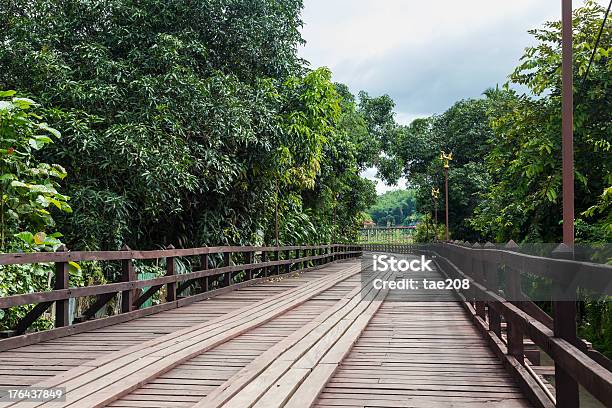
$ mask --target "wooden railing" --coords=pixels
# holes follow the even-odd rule
[[[600,293],[609,290],[612,279],[612,266],[608,265],[537,256],[520,253],[520,248],[511,241],[504,249],[497,249],[491,244],[472,244],[455,242],[424,245],[364,245],[364,251],[380,251],[396,253],[423,253],[435,256],[435,261],[442,272],[452,278],[471,279],[470,290],[458,293],[474,322],[488,341],[493,350],[512,373],[531,402],[538,407],[579,407],[579,384],[607,407],[612,407],[612,362],[576,335],[576,301],[553,301],[554,320],[521,292],[520,277],[522,273],[553,279],[562,285],[570,286],[574,292],[580,288],[594,290]],[[555,362],[555,381],[556,397],[552,395],[533,370],[530,363],[526,360],[524,346],[527,337]],[[502,269],[505,276],[501,292],[500,273]],[[566,258],[561,250],[558,258]],[[578,281],[581,286],[571,287]]]
[[[98,251],[74,252],[62,250],[57,252],[0,254],[0,265],[10,265],[52,263],[55,271],[54,290],[0,297],[0,310],[25,305],[36,305],[17,324],[0,342],[0,351],[101,327],[125,321],[192,303],[277,275],[316,268],[328,263],[361,255],[361,247],[356,245],[333,244],[331,245],[268,247],[236,246],[177,249],[172,247],[163,250],[135,251],[125,247],[119,251]],[[80,287],[69,287],[69,263],[85,261],[121,262],[119,282]],[[165,275],[152,279],[138,280],[133,260],[161,260],[165,260]],[[31,325],[53,305],[55,310],[54,329],[25,334]],[[81,297],[95,297],[87,309],[70,324],[69,313],[69,299]],[[177,273],[177,258],[196,257],[200,262],[193,272]],[[99,318],[95,315],[120,293],[121,300],[118,314]],[[166,292],[160,304],[144,307],[145,302],[161,292]]]

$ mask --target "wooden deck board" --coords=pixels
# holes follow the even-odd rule
[[[107,354],[192,326],[206,322],[230,312],[299,286],[323,276],[328,272],[320,270],[315,270],[300,274],[292,274],[280,279],[275,277],[273,283],[266,282],[221,295],[180,308],[167,311],[119,324],[95,330],[14,349],[0,352],[0,367],[15,366],[20,368],[18,372],[14,373],[0,371],[0,386],[31,385],[56,375],[58,371],[66,371]]]
[[[325,266],[321,269],[248,287],[201,302],[127,322],[0,353],[0,385],[68,384],[68,403],[17,403],[16,407],[139,407],[143,408],[188,407],[279,407],[296,408],[314,406],[319,408],[392,407],[521,408],[530,406],[510,375],[488,347],[457,302],[426,301],[424,296],[407,301],[396,298],[392,292],[372,299],[355,296],[363,289],[360,276],[345,272],[350,268],[359,269],[358,260]]]
[[[107,354],[102,357],[37,385],[54,386],[63,386],[67,388],[67,402],[51,402],[43,404],[23,403],[18,406],[33,406],[58,407],[71,406],[98,407],[110,403],[135,390],[176,367],[193,359],[203,352],[210,351],[218,346],[225,346],[230,341],[284,314],[359,272],[360,268],[358,261],[345,265],[328,265],[324,274],[303,284],[284,291],[275,296],[266,296],[260,301],[229,313],[208,322],[181,330],[159,338],[116,352]]]
[[[458,303],[448,302],[412,302],[395,300],[390,295],[320,395],[315,405],[319,408],[364,407],[472,407],[526,407],[530,406],[512,379],[481,338]]]
[[[119,400],[108,405],[112,407],[125,407],[128,402],[139,401],[151,408],[168,406],[171,402],[176,401],[176,395],[181,396],[187,392],[191,396],[198,397],[191,406],[208,394],[266,350],[309,321],[330,306],[334,301],[311,300],[282,316],[207,352],[179,366]],[[281,329],[277,334],[272,336],[268,332]]]

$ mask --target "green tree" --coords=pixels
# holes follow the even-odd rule
[[[44,160],[61,164],[73,175],[65,187],[75,213],[57,218],[70,249],[116,249],[126,243],[134,249],[172,245],[179,246],[271,243],[275,235],[275,208],[278,204],[282,243],[337,240],[353,235],[360,215],[373,201],[373,184],[359,178],[359,171],[379,161],[380,145],[389,141],[393,103],[388,96],[372,98],[363,94],[357,103],[346,87],[332,84],[328,69],[307,70],[295,51],[302,40],[299,33],[301,0],[206,0],[198,2],[147,0],[138,2],[113,0],[84,3],[74,0],[59,3],[49,0],[16,0],[0,11],[0,42],[0,86],[13,86],[53,107],[46,112],[50,124],[64,131],[63,143],[43,151]]]
[[[402,129],[395,141],[395,157],[401,164],[401,170],[415,188],[416,209],[420,212],[433,214],[436,203],[432,200],[431,189],[436,188],[441,192],[437,204],[440,211],[444,210],[444,181],[443,164],[440,158],[441,151],[454,153],[449,172],[449,222],[452,235],[470,240],[476,240],[480,237],[469,222],[469,218],[479,201],[479,194],[485,192],[490,181],[485,165],[485,157],[490,148],[489,141],[492,135],[492,131],[487,114],[489,102],[488,98],[463,100],[458,102],[442,114],[423,119],[418,119]],[[443,224],[443,219],[440,215],[439,219]]]
[[[561,237],[561,101],[561,22],[548,22],[543,28],[530,31],[538,42],[535,46],[527,48],[520,64],[510,77],[511,83],[526,86],[534,96],[520,95],[513,91],[498,91],[493,96],[489,115],[494,132],[490,142],[492,149],[487,158],[488,169],[493,178],[493,183],[476,210],[473,225],[484,234],[500,241],[511,239],[530,241],[558,242]],[[574,137],[576,234],[579,241],[611,241],[609,211],[605,210],[606,191],[612,184],[612,163],[610,156],[612,133],[609,113],[612,109],[611,77],[612,61],[608,56],[612,48],[612,30],[609,24],[605,27],[588,77],[582,82],[602,22],[605,9],[589,0],[585,6],[574,11],[574,74],[576,79],[575,98],[575,124]],[[600,202],[597,196],[603,195]]]
[[[416,199],[414,190],[407,189],[401,190],[390,191],[377,197],[375,204],[368,209],[368,213],[374,222],[379,226],[385,227],[388,226],[405,226],[414,225],[416,220]]]
[[[274,184],[267,171],[255,169],[261,163],[276,165],[269,157],[275,155],[285,132],[284,121],[292,112],[283,110],[283,86],[303,73],[295,50],[300,41],[300,1],[231,1],[215,0],[195,2],[149,0],[142,2],[106,1],[57,3],[49,0],[11,2],[11,7],[0,10],[1,39],[4,46],[0,50],[0,85],[10,85],[40,99],[44,105],[62,109],[49,111],[49,121],[64,132],[64,143],[44,152],[47,159],[61,164],[74,176],[66,187],[76,214],[60,219],[71,249],[117,248],[124,243],[136,248],[170,244],[179,245],[241,243],[257,242],[267,225]]]
[[[42,162],[38,156],[56,140],[60,138],[60,133],[43,122],[39,105],[31,99],[17,96],[15,91],[0,91],[0,252],[26,251],[53,251],[61,244],[59,232],[54,219],[58,214],[71,212],[67,196],[59,192],[59,182],[66,177],[66,171],[59,165]],[[47,264],[35,264],[31,265],[0,265],[0,297],[31,292],[48,290],[52,268]],[[32,309],[33,304],[0,311],[0,331],[11,328]],[[52,323],[47,319],[41,319],[34,326],[38,328],[47,328]],[[72,264],[77,267],[72,275],[71,284],[77,276],[82,278],[79,265]]]
[[[0,252],[6,252],[17,249],[36,250],[53,250],[61,244],[58,238],[62,235],[56,230],[53,212],[72,212],[68,202],[68,197],[58,192],[59,181],[66,177],[66,172],[62,166],[39,161],[35,154],[61,136],[58,131],[48,126],[36,112],[38,104],[30,99],[16,96],[16,91],[0,91]]]

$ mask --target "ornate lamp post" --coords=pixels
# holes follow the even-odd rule
[[[441,151],[440,159],[444,162],[445,182],[445,222],[446,226],[445,233],[445,237],[446,241],[449,241],[449,219],[448,210],[449,206],[448,193],[448,178],[449,162],[453,160],[452,156],[452,152],[447,154],[443,151]]]
[[[438,200],[440,192],[438,188],[432,187],[431,192],[434,203],[434,239],[437,240],[437,226],[438,218],[437,214],[438,206]]]

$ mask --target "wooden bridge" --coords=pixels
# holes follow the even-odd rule
[[[0,298],[0,309],[29,304],[37,305],[0,342],[0,388],[22,392],[0,401],[0,407],[334,407],[555,407],[578,407],[579,387],[603,406],[612,407],[612,377],[610,361],[576,337],[571,302],[558,302],[555,321],[531,302],[509,302],[490,287],[499,265],[548,277],[578,262],[525,255],[510,247],[504,250],[448,242],[423,248],[400,245],[338,245],[278,247],[221,247],[148,251],[70,252],[0,255],[0,264],[55,263],[55,290]],[[396,292],[371,284],[376,279],[394,279],[390,272],[374,272],[363,259],[365,251],[425,254],[435,257],[436,269],[428,277],[470,278],[470,291],[457,291],[454,301],[435,300],[440,291],[416,291],[413,300],[400,299]],[[114,284],[68,288],[69,262],[95,261],[120,263],[121,279]],[[165,259],[166,275],[138,281],[133,261]],[[580,262],[580,269],[598,288],[610,281],[612,267]],[[52,311],[56,328],[40,332],[27,332],[32,323],[47,311]],[[61,399],[36,402],[27,390],[61,390]],[[71,298],[88,299],[80,316],[71,318]],[[192,269],[178,274],[177,259],[191,260]],[[546,352],[554,365],[538,366],[539,352]],[[109,303],[117,302],[117,314],[105,315]],[[508,292],[519,290],[516,279],[508,280]],[[154,296],[160,303],[145,307]],[[554,376],[556,387],[547,381]]]

